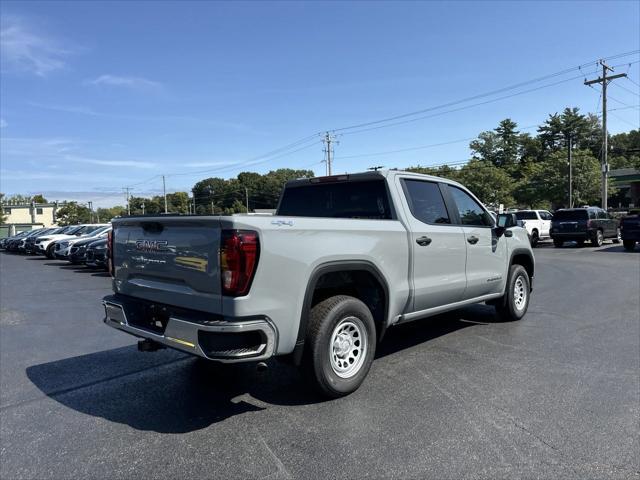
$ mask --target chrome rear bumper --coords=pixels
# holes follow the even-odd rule
[[[138,337],[145,338],[184,352],[218,362],[231,363],[261,361],[271,357],[274,353],[277,340],[277,330],[268,319],[234,320],[218,320],[201,324],[170,316],[163,333],[159,334],[130,324],[127,317],[124,305],[112,300],[102,300],[105,311],[104,323],[110,326]],[[220,334],[230,336],[234,334],[245,335],[251,333],[259,335],[260,340],[248,347],[213,351],[205,346],[205,339],[208,334]]]

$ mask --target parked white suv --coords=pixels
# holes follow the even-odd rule
[[[538,241],[550,238],[550,232],[551,222],[553,215],[549,212],[545,210],[520,210],[515,212],[516,218],[520,221],[522,221],[522,226],[526,229],[530,239],[531,245],[533,247],[537,246]]]

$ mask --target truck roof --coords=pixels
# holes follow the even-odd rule
[[[288,181],[285,186],[288,188],[306,185],[310,183],[320,183],[334,181],[362,181],[383,178],[390,178],[399,175],[407,176],[408,175],[427,180],[436,181],[458,186],[463,186],[452,180],[445,178],[403,170],[389,169],[381,169],[381,170],[362,172],[337,174],[329,176],[321,176],[309,178],[302,178]]]

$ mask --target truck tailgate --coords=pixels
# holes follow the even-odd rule
[[[115,289],[119,293],[166,304],[218,314],[221,313],[221,288],[219,268],[220,228],[220,217],[160,217],[128,218],[114,220],[113,239],[113,252]]]

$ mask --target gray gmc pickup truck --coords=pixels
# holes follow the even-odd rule
[[[532,289],[535,263],[526,230],[517,226],[513,214],[499,215],[497,224],[479,200],[460,184],[440,178],[400,171],[379,171],[296,180],[286,184],[275,216],[242,215],[222,216],[139,216],[114,219],[109,242],[109,264],[115,293],[105,298],[106,324],[142,338],[149,348],[167,346],[216,362],[260,362],[273,356],[285,357],[305,367],[311,380],[327,397],[345,396],[358,388],[369,371],[377,346],[387,328],[479,302],[493,303],[501,320],[518,320],[526,314]]]

